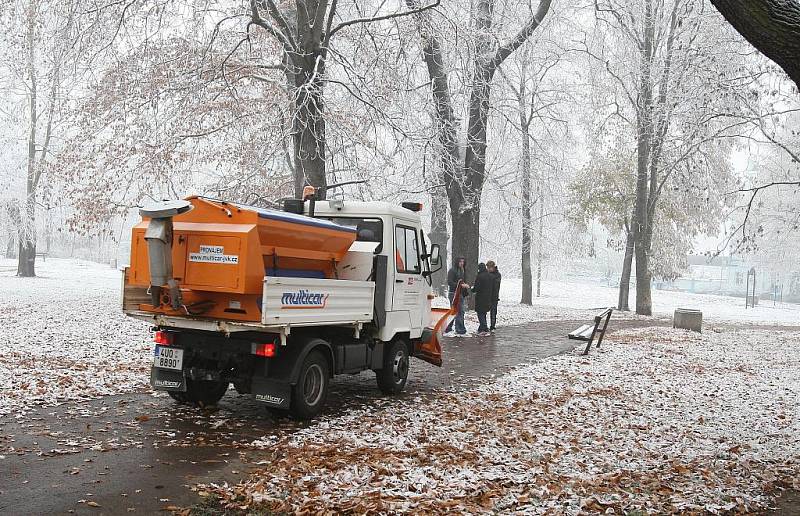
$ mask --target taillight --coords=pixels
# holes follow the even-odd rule
[[[262,343],[260,344],[255,344],[253,352],[255,355],[270,358],[275,356],[276,351],[276,347],[274,343]]]
[[[174,334],[167,331],[159,330],[155,332],[154,341],[156,344],[168,346],[172,345],[174,342]]]

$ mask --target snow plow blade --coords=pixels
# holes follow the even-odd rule
[[[442,365],[442,350],[440,340],[443,329],[448,325],[450,321],[456,314],[459,306],[463,299],[461,295],[461,286],[459,285],[455,293],[453,306],[449,309],[445,308],[431,308],[430,325],[423,330],[422,337],[420,342],[415,350],[414,356],[432,364],[441,367]]]

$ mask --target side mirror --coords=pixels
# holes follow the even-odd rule
[[[439,244],[432,244],[429,256],[430,266],[435,267],[440,264],[440,249]]]

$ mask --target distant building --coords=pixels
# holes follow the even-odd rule
[[[756,294],[763,298],[771,299],[774,291],[777,287],[779,299],[784,285],[784,275],[762,268],[757,264],[736,256],[718,256],[713,258],[702,255],[690,255],[686,257],[689,265],[689,270],[675,281],[656,283],[656,288],[682,291],[694,293],[725,295],[739,297],[744,297],[746,291],[748,271],[755,266]],[[788,293],[785,289],[784,294]]]

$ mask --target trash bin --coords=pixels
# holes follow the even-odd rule
[[[673,324],[673,328],[686,329],[698,332],[702,332],[702,311],[693,309],[681,308],[677,308],[674,313]]]

